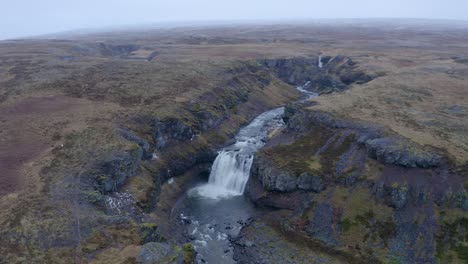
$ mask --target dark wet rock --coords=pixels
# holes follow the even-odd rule
[[[297,188],[302,190],[318,192],[322,191],[325,187],[322,177],[320,176],[311,175],[307,173],[303,173],[298,177],[297,182]]]
[[[101,43],[99,43],[98,46],[100,53],[104,56],[120,57],[124,57],[130,55],[131,52],[136,51],[139,47],[138,45],[132,44],[124,44],[116,45]]]
[[[292,191],[297,189],[297,177],[291,174],[289,171],[279,170],[275,167],[267,163],[262,159],[256,158],[252,169],[254,177],[256,177],[262,184],[265,189],[269,191],[278,191],[285,192]]]
[[[152,132],[154,142],[157,149],[161,149],[165,147],[172,141],[184,141],[192,139],[194,135],[193,129],[181,120],[176,118],[167,118],[162,120],[155,120],[152,125],[153,133]]]
[[[209,163],[213,162],[217,155],[215,151],[206,147],[201,147],[196,149],[188,155],[178,156],[172,156],[168,158],[170,158],[167,162],[167,167],[160,170],[159,175],[161,175],[162,179],[167,180],[170,178],[181,174],[198,164],[202,164]]]
[[[386,165],[383,169],[378,181],[372,183],[372,190],[377,201],[382,202],[398,210],[405,208],[409,205],[419,207],[434,203],[442,207],[466,209],[466,191],[463,185],[463,177],[459,175],[450,173],[447,169],[439,168],[430,170],[418,168],[409,168],[401,166],[390,165]]]
[[[442,163],[442,159],[439,155],[433,154],[423,150],[417,146],[403,140],[399,140],[387,137],[385,138],[379,138],[365,141],[369,156],[377,160],[387,164],[394,164],[404,166],[404,167],[423,168],[437,167]]]
[[[318,64],[318,57],[310,58],[300,57],[302,58],[291,58],[271,59],[267,59],[261,62],[268,68],[275,69],[279,78],[288,83],[292,85],[301,85],[310,80],[311,76],[315,74],[319,71]]]
[[[262,182],[264,186],[267,190],[274,191],[283,191],[283,192],[295,190],[296,188],[296,182],[297,178],[289,173],[287,172],[281,172],[277,174],[271,171],[270,169],[266,168],[263,172]]]
[[[381,137],[385,133],[382,133],[382,129],[376,126],[367,124],[338,119],[331,115],[331,114],[318,111],[312,111],[305,109],[303,104],[291,104],[286,107],[285,116],[285,120],[288,128],[291,132],[301,134],[309,132],[315,127],[325,127],[329,129],[339,129],[355,131],[358,137],[357,143],[363,144],[365,141]]]
[[[301,134],[311,130],[315,126],[324,126],[327,128],[337,130],[352,131],[356,138],[356,142],[365,146],[368,156],[379,161],[387,164],[391,164],[413,168],[431,168],[441,166],[444,162],[443,158],[439,155],[416,144],[402,138],[395,136],[386,136],[382,128],[366,124],[337,119],[327,113],[317,112],[302,109],[300,105],[290,105],[288,110],[285,115],[288,127],[292,132]]]
[[[139,225],[139,234],[142,239],[143,243],[156,242],[164,242],[165,240],[163,237],[158,234],[158,227],[156,224],[152,223],[143,223]]]
[[[290,192],[300,190],[319,192],[323,190],[325,186],[322,177],[305,173],[297,176],[286,170],[278,169],[275,165],[271,164],[262,157],[257,157],[254,161],[251,171],[251,176],[259,180],[265,190],[269,191],[284,192]]]
[[[250,176],[249,181],[248,180],[244,194],[255,204],[260,207],[280,209],[284,209],[295,210],[298,208],[302,208],[302,204],[306,203],[311,200],[310,194],[308,192],[300,191],[287,192],[271,191],[267,191],[264,187],[262,183],[255,177]],[[250,219],[246,224],[247,225],[254,220]]]
[[[136,135],[131,131],[129,129],[123,128],[119,130],[122,136],[126,139],[137,144],[142,148],[143,152],[143,159],[148,159],[152,158],[152,153],[150,153],[150,144],[145,140],[141,138]]]
[[[99,190],[100,192],[105,193],[116,191],[125,181],[129,177],[136,175],[138,170],[141,159],[143,155],[143,151],[140,147],[135,145],[133,149],[116,153],[105,160],[96,164],[93,168],[86,173],[87,177],[91,182],[95,189]]]
[[[218,126],[222,123],[223,119],[223,117],[217,115],[211,111],[205,110],[199,110],[194,106],[192,110],[192,113],[196,118],[198,122],[199,129],[202,131],[207,131],[207,130]]]
[[[259,62],[264,66],[274,71],[280,79],[291,85],[297,86],[307,84],[305,88],[308,90],[319,93],[327,93],[343,91],[353,84],[362,84],[370,81],[378,76],[372,76],[359,69],[358,65],[350,58],[342,56],[331,57],[325,56],[322,57],[323,68],[319,67],[318,62],[319,58],[315,56],[313,57],[279,58],[280,59],[266,59]]]

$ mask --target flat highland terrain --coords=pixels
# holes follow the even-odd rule
[[[151,222],[158,226],[157,236],[163,236],[187,257],[191,253],[183,244],[183,238],[167,236],[170,210],[175,198],[166,192],[184,191],[183,186],[169,187],[163,184],[169,178],[181,175],[179,183],[185,182],[193,168],[212,161],[211,153],[227,143],[239,128],[264,111],[296,101],[301,97],[294,84],[266,69],[262,62],[270,59],[313,58],[348,58],[354,70],[371,77],[365,82],[349,82],[344,90],[324,93],[311,99],[305,110],[329,114],[337,119],[378,127],[387,133],[430,150],[444,158],[467,189],[468,178],[468,24],[428,24],[418,21],[363,21],[347,22],[338,21],[267,25],[246,25],[191,27],[173,27],[105,33],[63,34],[41,38],[0,41],[0,238],[0,263],[136,263],[138,253],[145,243],[158,240],[144,232],[153,232]],[[133,209],[124,214],[106,208],[105,199],[125,190],[135,197]],[[467,263],[467,239],[449,252],[465,247],[451,258],[433,258],[440,263]],[[457,208],[453,214],[467,220],[467,209]],[[370,255],[384,263],[383,252]],[[314,249],[329,255],[330,250],[319,247]],[[153,154],[158,156],[158,160],[143,157]],[[326,62],[324,67],[332,67],[333,59]],[[270,227],[255,223],[266,231]],[[171,124],[159,129],[157,124]],[[359,260],[356,250],[351,254]],[[466,235],[467,229],[457,229]]]

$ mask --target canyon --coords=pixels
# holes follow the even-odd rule
[[[466,263],[468,259],[468,136],[468,63],[468,27],[406,25],[386,21],[375,23],[362,21],[349,24],[240,25],[229,27],[176,27],[138,31],[56,36],[52,39],[5,40],[0,42],[0,263],[456,263]]]

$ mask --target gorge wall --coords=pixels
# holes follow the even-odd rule
[[[306,240],[318,241],[320,246],[324,246],[331,250],[339,250],[343,256],[357,256],[360,261],[387,263],[393,261],[397,263],[436,263],[442,259],[457,257],[464,260],[465,249],[463,243],[467,231],[466,214],[468,207],[468,197],[462,170],[437,150],[421,146],[377,126],[338,119],[329,114],[308,110],[306,104],[289,104],[284,118],[288,128],[256,156],[246,193],[257,205],[276,209],[278,216],[269,218],[282,230],[296,235]]]

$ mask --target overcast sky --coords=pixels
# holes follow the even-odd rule
[[[231,0],[227,1],[223,0],[0,0],[0,39],[13,38],[87,28],[99,28],[112,26],[149,24],[161,22],[180,21],[265,20],[298,19],[342,18],[387,18],[391,17],[414,18],[427,18],[468,20],[468,0]]]

